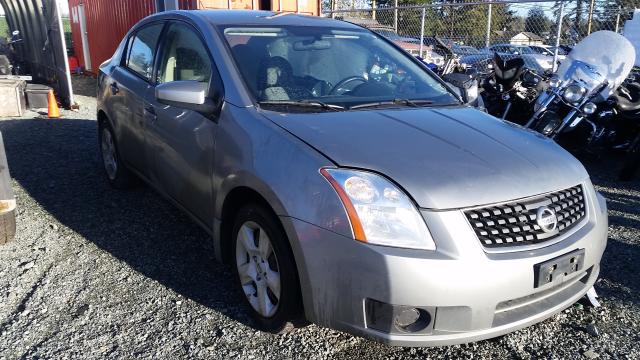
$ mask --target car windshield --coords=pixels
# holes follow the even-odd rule
[[[469,55],[480,54],[480,51],[470,46],[454,46],[454,51],[458,53],[459,54],[465,55]]]
[[[535,52],[530,48],[526,46],[521,46],[523,47],[515,47],[514,49],[514,53],[525,54],[535,54]]]
[[[437,79],[414,61],[410,57],[367,30],[348,30],[325,27],[284,26],[280,27],[221,27],[222,31],[228,43],[237,66],[251,93],[260,104],[273,106],[279,103],[291,108],[316,108],[326,110],[343,110],[351,108],[363,108],[372,103],[386,104],[390,106],[422,106],[459,104],[459,100]]]

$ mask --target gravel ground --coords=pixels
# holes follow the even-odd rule
[[[103,177],[97,155],[95,99],[79,95],[80,112],[64,112],[63,120],[47,120],[35,113],[29,118],[0,120],[17,200],[17,236],[14,242],[0,248],[0,359],[69,358],[309,358],[355,359],[426,358],[640,358],[640,276],[640,180],[623,184],[615,181],[616,163],[603,160],[588,166],[597,187],[610,201],[610,236],[600,280],[595,284],[603,307],[596,309],[579,303],[541,324],[495,339],[465,345],[435,348],[405,348],[391,347],[312,325],[281,336],[262,333],[253,328],[230,281],[230,269],[213,261],[211,241],[203,231],[146,186],[124,192],[111,189]],[[90,80],[76,79],[78,93],[90,94],[93,84]]]

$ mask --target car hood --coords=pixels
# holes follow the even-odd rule
[[[449,108],[411,108],[376,110],[314,113],[278,113],[264,110],[265,116],[323,154],[339,166],[366,169],[381,173],[395,181],[410,194],[420,207],[434,209],[454,209],[513,200],[574,186],[586,180],[588,175],[580,162],[548,138],[468,107]]]

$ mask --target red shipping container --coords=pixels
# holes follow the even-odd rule
[[[121,41],[130,28],[143,18],[156,12],[156,0],[69,0],[69,6],[74,52],[82,67],[89,73],[95,73],[101,64],[110,58]],[[258,9],[265,4],[265,0],[177,0],[178,8],[187,10],[204,9]],[[276,11],[297,12],[310,15],[320,15],[320,0],[269,0],[265,6]]]

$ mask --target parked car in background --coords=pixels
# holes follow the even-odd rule
[[[375,26],[367,27],[367,28],[383,36],[391,41],[409,53],[414,56],[420,56],[420,48],[419,39],[403,36],[400,35],[393,30],[393,28],[381,26],[377,27]]]
[[[488,49],[490,52],[497,53],[504,57],[517,56],[522,57],[525,62],[525,66],[535,71],[542,73],[553,68],[553,58],[546,55],[540,54],[533,50],[528,46],[523,45],[503,44],[497,44],[489,47]]]
[[[607,237],[606,200],[596,192],[580,162],[550,140],[497,119],[463,104],[473,100],[473,92],[460,88],[461,98],[419,61],[371,31],[346,22],[294,14],[219,10],[161,13],[142,20],[129,31],[111,59],[101,66],[98,78],[98,136],[106,178],[116,188],[128,187],[136,176],[150,184],[211,234],[216,257],[231,264],[236,285],[259,328],[277,333],[300,319],[392,344],[418,346],[463,343],[498,336],[544,320],[574,303],[592,287],[598,276]]]
[[[474,47],[465,45],[459,45],[455,44],[452,46],[452,50],[456,55],[461,56],[476,55],[480,54],[480,51]]]
[[[528,47],[536,53],[538,54],[547,56],[553,58],[555,55],[555,47],[550,46],[546,45],[529,45]],[[558,48],[558,58],[557,58],[559,62],[565,59],[566,57],[566,52],[560,48]]]

